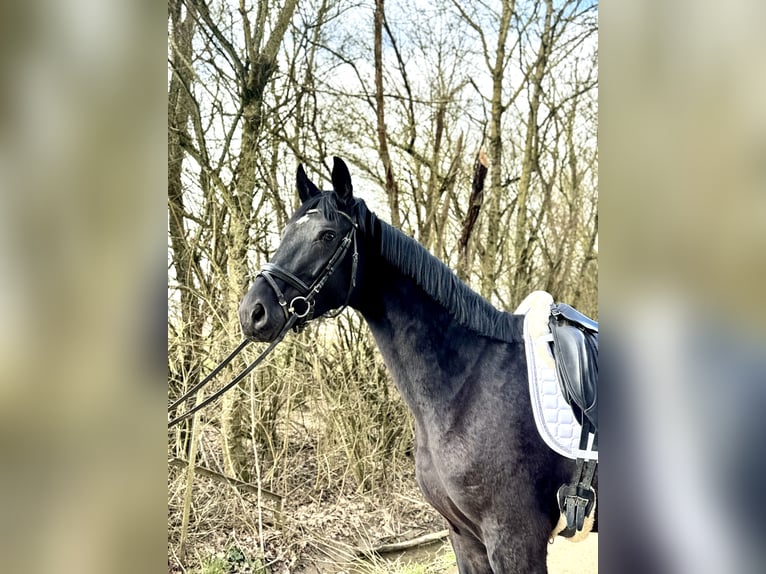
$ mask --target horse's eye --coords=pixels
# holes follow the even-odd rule
[[[325,242],[331,242],[335,239],[336,235],[337,234],[333,231],[327,230],[328,231],[323,231],[320,235],[320,240],[324,241]]]

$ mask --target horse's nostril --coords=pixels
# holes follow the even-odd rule
[[[260,322],[265,318],[265,309],[262,304],[256,303],[253,308],[251,316],[252,321],[253,325],[257,325]]]

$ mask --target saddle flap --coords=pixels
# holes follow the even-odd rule
[[[553,352],[562,392],[565,398],[571,405],[578,421],[582,424],[583,414],[591,422],[595,430],[598,431],[597,402],[598,360],[598,339],[597,324],[583,315],[576,313],[596,325],[595,331],[588,326],[583,326],[579,319],[574,322],[569,320],[570,313],[553,313],[553,308],[570,307],[561,304],[553,306],[549,324],[553,337]]]

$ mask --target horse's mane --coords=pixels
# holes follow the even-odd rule
[[[500,311],[461,281],[453,271],[416,241],[380,219],[359,199],[354,199],[352,205],[345,209],[357,223],[362,235],[373,239],[373,243],[379,246],[380,255],[394,267],[410,278],[431,297],[445,308],[458,323],[482,335],[508,342],[522,342],[523,338],[521,317]],[[316,207],[328,217],[332,218],[338,207],[335,193],[324,193]]]

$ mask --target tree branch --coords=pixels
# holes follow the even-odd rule
[[[211,17],[207,3],[201,0],[184,0],[188,8],[197,14],[204,22],[206,26],[201,26],[202,30],[209,31],[217,41],[229,60],[236,72],[238,77],[243,79],[245,76],[245,67],[239,56],[237,51],[228,39],[221,31]]]
[[[357,556],[369,556],[373,554],[381,554],[395,552],[405,550],[419,546],[436,542],[448,537],[449,533],[448,528],[437,532],[424,535],[408,540],[400,542],[381,545],[377,547],[368,550],[362,549],[356,549]]]

